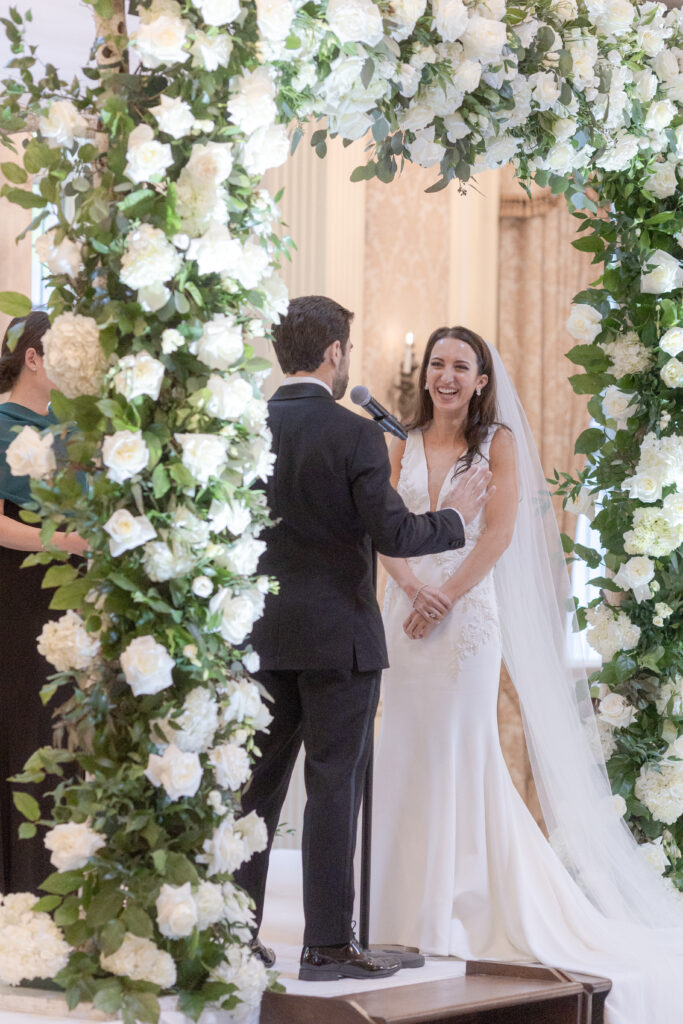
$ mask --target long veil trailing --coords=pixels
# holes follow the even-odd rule
[[[568,575],[555,517],[534,440],[520,401],[499,354],[490,346],[495,367],[500,421],[510,427],[516,440],[520,486],[520,501],[513,540],[495,568],[495,584],[500,613],[504,661],[520,699],[528,748],[537,789],[552,845],[587,897],[608,918],[629,925],[641,924],[658,930],[665,947],[680,952],[683,947],[683,897],[650,866],[614,806],[585,673],[570,663],[566,629],[568,610],[572,607]]]

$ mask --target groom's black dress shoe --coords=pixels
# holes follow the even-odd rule
[[[273,949],[265,946],[257,936],[249,942],[249,946],[253,954],[268,968],[272,968],[276,961],[276,955]]]
[[[316,981],[335,980],[341,978],[372,979],[382,979],[395,974],[401,967],[399,960],[391,956],[377,956],[361,948],[356,940],[352,939],[349,943],[343,946],[305,946],[301,956],[299,975],[299,980]]]

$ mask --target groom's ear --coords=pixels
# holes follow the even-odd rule
[[[332,364],[336,368],[341,360],[343,352],[340,340],[336,340],[329,345],[324,354],[324,361]]]

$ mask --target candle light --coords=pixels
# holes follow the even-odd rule
[[[409,375],[413,369],[413,354],[414,336],[413,332],[407,332],[405,336],[405,345],[402,372]]]

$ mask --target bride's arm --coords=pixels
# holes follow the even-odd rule
[[[490,466],[495,492],[485,507],[485,527],[473,551],[467,556],[458,569],[441,587],[453,603],[486,576],[507,548],[512,538],[518,506],[518,486],[514,440],[512,434],[507,429],[499,428],[494,435],[490,449]]]
[[[432,611],[438,611],[440,619],[450,610],[450,601],[445,600],[443,594],[435,588],[422,584],[411,568],[406,558],[394,558],[379,554],[380,561],[390,575],[406,594],[416,608],[428,615]],[[391,484],[393,488],[397,489],[406,442],[393,437],[389,449],[389,455],[391,466]]]
[[[514,439],[508,430],[499,428],[494,435],[490,450],[490,466],[495,492],[485,507],[485,528],[471,553],[467,556],[454,574],[442,585],[441,590],[452,604],[485,577],[496,563],[510,543],[514,528],[518,503],[518,487]],[[410,636],[417,639],[427,636],[438,623],[421,614],[415,609],[404,623],[404,631]]]

